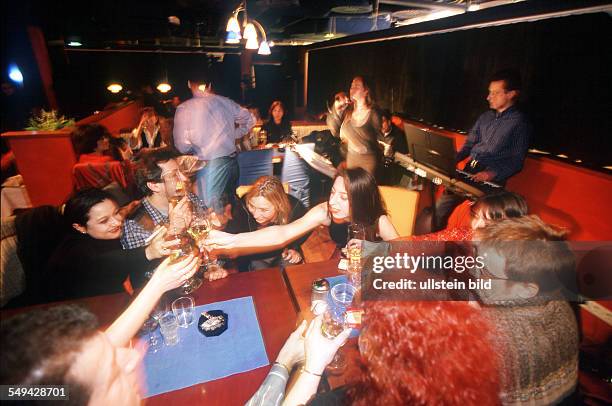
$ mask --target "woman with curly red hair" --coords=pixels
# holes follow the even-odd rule
[[[360,360],[360,371],[355,380],[347,385],[316,396],[309,401],[316,391],[323,371],[347,336],[346,331],[331,341],[322,335],[320,316],[312,322],[304,338],[300,338],[305,329],[305,324],[301,325],[286,343],[273,370],[264,383],[248,404],[253,405],[330,405],[396,406],[405,405],[500,405],[498,360],[490,338],[492,327],[480,310],[468,302],[444,301],[398,302],[366,302],[363,327],[359,338]],[[283,399],[284,386],[295,359],[304,359],[303,367],[287,396]],[[284,380],[275,378],[279,373],[283,374]]]

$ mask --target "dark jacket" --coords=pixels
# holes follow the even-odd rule
[[[232,218],[224,230],[230,233],[241,233],[255,231],[260,228],[258,224],[248,210],[245,198],[241,198],[232,208]],[[276,251],[240,257],[236,260],[238,269],[242,272],[251,270],[268,268],[279,266],[282,259],[281,255],[283,250],[274,250]],[[302,217],[306,212],[306,210],[300,201],[292,196],[288,195],[291,210],[288,221],[290,223]],[[301,244],[308,238],[308,234],[289,244],[287,248],[296,250],[301,253]]]
[[[145,282],[144,274],[155,267],[159,261],[148,261],[145,254],[145,247],[128,250],[123,250],[118,239],[110,240],[103,240],[95,239],[86,234],[80,234],[75,231],[70,233],[57,248],[47,265],[44,277],[44,287],[47,300],[51,301],[66,300],[75,298],[116,293],[123,291],[123,283],[128,276],[134,286],[140,286]]]

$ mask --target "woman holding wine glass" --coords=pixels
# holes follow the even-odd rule
[[[63,218],[70,231],[49,260],[44,276],[47,300],[53,301],[120,292],[123,288],[123,283],[129,275],[132,286],[141,286],[145,280],[145,274],[155,268],[159,263],[156,259],[169,255],[171,247],[177,244],[176,240],[166,241],[164,229],[146,245],[135,249],[123,250],[119,241],[122,229],[123,220],[119,208],[112,195],[105,191],[97,189],[87,189],[79,192],[68,200],[64,209]]]

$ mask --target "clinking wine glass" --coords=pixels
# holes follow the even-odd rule
[[[170,204],[175,207],[182,198],[185,197],[189,189],[189,181],[178,169],[166,173],[162,175],[162,177]]]
[[[324,336],[330,339],[334,338],[344,331],[347,325],[346,319],[347,309],[351,304],[356,293],[356,288],[350,284],[346,283],[340,283],[331,288],[328,299],[328,307],[324,314],[321,329]],[[335,355],[333,360],[327,367],[328,372],[332,374],[341,374],[345,369],[347,364],[345,356],[340,349]]]
[[[170,256],[172,262],[177,262],[186,256],[192,254],[198,257],[199,253],[199,250],[197,246],[188,234],[188,232],[185,220],[181,218],[175,218],[170,226],[166,237],[166,241],[178,240],[178,244],[172,247]],[[182,287],[185,294],[189,294],[201,286],[202,280],[197,278],[195,275],[187,281],[185,283]]]

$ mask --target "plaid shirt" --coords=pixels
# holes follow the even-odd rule
[[[126,219],[124,222],[122,235],[120,240],[124,249],[131,249],[145,246],[146,239],[152,234],[152,231],[145,230],[136,220],[130,219]],[[143,198],[141,202],[143,207],[150,216],[156,226],[168,222],[168,216],[157,209],[149,202],[147,198]],[[204,210],[205,206],[199,197],[192,193],[188,194],[190,200],[194,206]]]

